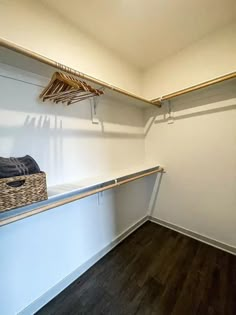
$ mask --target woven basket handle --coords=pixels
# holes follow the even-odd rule
[[[21,187],[25,185],[27,180],[25,176],[19,176],[12,178],[8,178],[4,179],[4,182],[0,184],[2,185],[0,186],[4,185],[2,188],[3,190],[5,185],[6,188],[5,189],[12,190],[14,191],[21,188]],[[19,185],[15,186],[14,187],[14,183],[17,183],[18,181]]]
[[[16,188],[20,187],[24,185],[26,180],[13,180],[5,184],[8,186],[12,188]],[[15,183],[18,183],[17,186],[12,185]]]

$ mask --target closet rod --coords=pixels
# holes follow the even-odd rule
[[[157,101],[154,104],[153,102],[129,92],[122,89],[109,84],[105,82],[92,77],[76,70],[66,66],[46,57],[34,52],[2,38],[0,38],[0,46],[4,47],[21,54],[53,67],[66,73],[71,74],[78,77],[89,81],[109,89],[138,100],[154,106],[161,107],[161,103]]]
[[[159,168],[154,170],[145,172],[140,175],[137,175],[131,178],[122,180],[120,181],[114,180],[114,183],[108,185],[103,187],[98,188],[73,196],[68,197],[64,199],[47,204],[34,209],[24,213],[18,214],[14,216],[10,217],[0,220],[0,227],[9,224],[26,218],[57,207],[79,200],[106,190],[112,189],[119,186],[127,183],[156,173],[160,173],[165,172],[163,168],[159,167]]]
[[[194,91],[222,82],[233,78],[236,78],[236,72],[232,72],[232,73],[227,74],[205,82],[192,86],[188,88],[183,89],[176,92],[174,92],[152,100],[153,103],[156,104],[161,102],[162,101],[168,100],[178,96],[180,96],[188,93]]]

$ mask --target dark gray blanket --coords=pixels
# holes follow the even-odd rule
[[[18,176],[27,175],[38,173],[40,172],[40,169],[38,165],[34,159],[31,156],[27,155],[26,156],[18,158],[10,157],[11,158],[6,158],[0,157],[0,178],[5,178]]]

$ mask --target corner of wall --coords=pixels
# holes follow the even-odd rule
[[[143,88],[142,93],[144,97],[151,99],[180,90],[229,73],[236,71],[235,57],[236,53],[236,22],[229,24],[223,28],[217,30],[207,35],[200,40],[195,42],[191,45],[186,47],[177,53],[162,60],[152,67],[146,70],[142,79],[142,84]]]

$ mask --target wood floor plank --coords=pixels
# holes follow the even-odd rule
[[[162,315],[236,315],[236,256],[227,253],[150,222],[147,222],[115,248],[60,294],[39,311],[36,315],[109,315],[147,315],[151,314]]]

